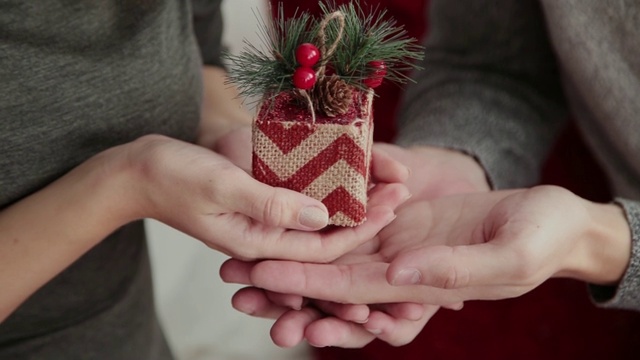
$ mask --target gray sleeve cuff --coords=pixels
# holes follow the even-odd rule
[[[207,0],[192,0],[193,28],[204,64],[225,68],[221,56],[223,49],[221,42],[223,30],[223,22],[221,8],[221,1]]]
[[[617,286],[604,286],[589,284],[589,290],[593,300],[598,306],[611,308],[615,308],[640,311],[640,203],[622,198],[616,198],[614,201],[624,209],[628,221],[630,225],[632,237],[632,249],[630,262],[628,267],[620,282]]]

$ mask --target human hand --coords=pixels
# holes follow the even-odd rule
[[[323,317],[316,309],[308,309],[308,314],[291,312],[279,319],[274,325],[272,335],[276,344],[283,346],[293,346],[304,338],[312,343],[347,347],[362,346],[374,339],[373,333],[385,341],[399,345],[415,337],[426,322],[437,310],[437,306],[424,307],[414,303],[380,304],[371,306],[375,311],[370,314],[369,307],[339,304],[328,306],[329,302],[311,300],[316,308],[318,303],[325,313]],[[386,162],[374,162],[372,168],[374,173],[384,171],[386,164],[394,160],[403,164],[412,172],[406,182],[413,196],[410,201],[426,200],[457,193],[464,193],[490,190],[484,171],[477,161],[465,154],[451,150],[428,147],[417,147],[406,149],[393,145],[379,143],[374,145],[374,159],[386,159]],[[288,308],[301,308],[302,298],[283,294],[276,295],[272,292],[248,288],[240,291],[233,299],[234,306],[241,311],[264,317],[272,317],[276,314],[283,314]],[[456,303],[447,306],[459,310],[463,303]],[[368,325],[362,326],[353,323],[366,321]],[[309,314],[315,314],[316,321],[311,321]],[[372,242],[362,247],[376,247]],[[333,324],[331,328],[324,325],[329,323]],[[245,280],[244,284],[250,284],[250,280]],[[271,303],[272,309],[266,305]],[[302,327],[303,323],[308,330]]]
[[[377,338],[396,346],[404,345],[413,339],[440,307],[431,305],[412,303],[399,303],[364,305],[360,304],[348,304],[305,298],[299,296],[279,293],[250,286],[239,290],[232,298],[232,304],[235,309],[252,316],[276,320],[271,329],[271,338],[276,345],[283,347],[293,347],[304,341],[316,347],[336,346],[347,348],[355,348],[362,347]],[[253,264],[232,259],[223,264],[220,274],[225,281],[250,285],[252,283],[250,276]],[[462,304],[458,304],[456,309],[460,309]]]
[[[428,202],[417,202],[403,207],[398,213],[398,218],[378,235],[376,251],[354,252],[341,258],[334,264],[310,264],[270,261],[246,265],[244,282],[248,279],[252,285],[272,291],[297,294],[326,301],[358,304],[408,302],[432,304],[453,304],[472,299],[500,299],[524,294],[552,276],[567,276],[597,283],[609,283],[617,281],[623,273],[629,258],[630,238],[629,229],[621,210],[617,206],[590,203],[563,189],[552,187],[539,187],[534,189],[450,197]],[[224,266],[234,267],[239,265],[232,260]],[[275,280],[271,277],[275,274],[288,274]],[[230,276],[223,266],[222,277]],[[416,334],[404,334],[410,340]],[[370,322],[364,325],[371,329]]]
[[[400,147],[396,145],[381,143],[377,145],[379,151],[387,154],[392,158],[408,167],[411,173],[406,184],[413,196],[410,202],[429,200],[448,195],[486,191],[490,190],[486,175],[481,165],[470,156],[458,151],[428,146],[420,146],[408,148]]]
[[[202,241],[207,245],[233,257],[248,260],[262,258],[293,259],[320,262],[328,262],[349,251],[373,236],[393,218],[392,206],[380,206],[370,209],[367,215],[368,219],[363,225],[353,228],[333,229],[323,232],[307,232],[325,227],[329,218],[323,203],[293,191],[271,187],[257,181],[225,158],[205,148],[160,136],[146,136],[128,146],[127,157],[131,167],[136,170],[133,182],[141,204],[139,217],[151,217],[178,229]],[[379,198],[387,198],[392,203],[407,196],[406,189],[398,183],[379,193]]]
[[[252,136],[250,124],[233,130],[222,136],[217,140],[213,146],[213,150],[226,157],[237,166],[249,173],[251,172],[252,150],[252,145],[251,140]]]
[[[252,287],[248,287],[237,291],[232,300],[233,307],[240,311],[258,317],[277,319],[272,328],[271,335],[275,344],[285,347],[292,347],[304,340],[315,346],[362,347],[377,337],[395,345],[402,345],[414,338],[439,307],[412,303],[378,304],[370,306],[338,303],[313,299],[305,299],[301,296],[275,292]],[[232,259],[223,264],[220,272],[224,281],[252,285],[250,275],[255,262],[251,263]],[[333,264],[351,261],[350,255],[359,255],[370,254],[377,251],[366,243],[348,255],[336,260]],[[374,196],[368,206],[375,206],[379,198]],[[454,305],[460,309],[461,304]]]

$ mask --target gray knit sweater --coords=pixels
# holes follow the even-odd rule
[[[47,185],[93,155],[108,148],[131,141],[145,134],[156,133],[188,141],[194,140],[200,116],[201,80],[202,64],[220,65],[222,23],[219,0],[54,0],[40,1],[0,0],[0,209],[11,205]],[[173,358],[157,321],[153,302],[150,268],[143,224],[139,221],[120,228],[36,292],[0,325],[0,359],[131,360],[165,360]],[[8,286],[0,282],[0,292]]]
[[[416,75],[417,84],[408,90],[400,127],[399,143],[403,145],[434,145],[457,149],[472,155],[483,165],[494,188],[498,189],[533,185],[537,182],[541,166],[569,109],[575,117],[581,130],[608,176],[618,203],[625,208],[633,235],[632,260],[618,287],[591,287],[594,299],[603,306],[640,310],[640,170],[640,51],[640,2],[635,0],[433,0],[430,10],[431,33],[426,42],[426,57],[422,65],[425,69]]]

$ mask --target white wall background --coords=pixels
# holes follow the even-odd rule
[[[197,241],[177,231],[155,221],[147,221],[156,296],[156,304],[167,337],[177,358],[181,360],[304,360],[310,359],[307,347],[303,346],[292,349],[280,349],[271,342],[269,331],[272,321],[254,318],[238,312],[231,307],[230,299],[234,292],[241,287],[223,283],[219,278],[218,268],[227,257],[208,248]],[[265,3],[261,0],[228,0],[223,3],[223,10],[225,18],[225,42],[233,53],[242,49],[242,39],[246,38],[253,43],[257,43],[255,11],[259,11],[265,19],[269,17]]]

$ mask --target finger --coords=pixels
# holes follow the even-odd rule
[[[442,305],[442,307],[447,309],[457,311],[462,310],[464,306],[464,302],[457,302],[457,303],[445,305]]]
[[[265,291],[265,294],[270,301],[276,305],[285,307],[296,310],[300,310],[302,307],[304,302],[304,298],[302,296],[290,294],[286,294],[275,292],[269,291]]]
[[[375,144],[372,149],[372,177],[375,182],[393,183],[397,182],[401,183],[406,181],[409,176],[409,168],[396,160],[387,153],[382,146]]]
[[[386,184],[382,183],[376,185],[369,191],[367,205],[370,209],[377,206],[386,206],[395,209],[409,199],[411,195],[408,189],[405,185],[396,183],[392,184]]]
[[[223,281],[230,283],[235,283],[247,285],[251,285],[249,273],[255,264],[255,262],[246,262],[234,259],[229,259],[222,264],[220,270],[220,275]],[[275,305],[281,306],[287,308],[300,310],[304,302],[304,298],[298,295],[285,294],[269,291],[262,291],[268,300]]]
[[[380,248],[380,239],[377,234],[374,238],[362,244],[355,249],[349,252],[348,258],[352,258],[355,255],[369,255],[374,254],[378,252]],[[339,262],[342,262],[344,258],[335,260]]]
[[[286,312],[279,317],[271,328],[270,335],[274,343],[279,346],[287,348],[295,346],[304,340],[304,334],[306,327],[323,316],[318,311],[309,307],[306,307],[301,310],[290,310]]]
[[[401,346],[410,343],[419,334],[426,324],[438,310],[438,306],[429,305],[425,308],[425,312],[421,319],[415,321],[403,319],[397,319],[383,312],[371,312],[369,322],[363,325],[364,328],[379,339],[388,343],[394,346]]]
[[[248,262],[235,259],[232,258],[225,261],[221,266],[219,270],[219,274],[222,280],[227,283],[234,283],[246,285],[251,285],[250,274],[256,262]]]
[[[345,348],[359,348],[364,346],[376,338],[376,337],[366,330],[360,325],[333,317],[326,317],[310,323],[306,328],[304,335],[309,344],[316,347],[320,347],[335,346]]]
[[[392,262],[387,273],[387,278],[390,283],[397,286],[404,285],[425,285],[445,289],[457,289],[490,285],[497,285],[506,283],[510,273],[517,268],[516,257],[503,247],[497,246],[490,243],[450,247],[446,246],[429,246],[403,253],[396,257]]]
[[[322,229],[327,226],[329,218],[326,206],[321,202],[298,192],[282,188],[271,187],[258,181],[243,173],[247,176],[237,176],[233,181],[233,185],[226,195],[224,204],[232,211],[238,212],[267,225],[285,228],[310,231]]]
[[[360,246],[367,241],[372,239],[377,233],[394,219],[395,215],[390,208],[383,206],[378,206],[367,211],[367,219],[361,225],[354,227],[335,227],[322,232],[305,232],[293,230],[285,231],[279,228],[266,227],[238,214],[214,217],[216,234],[229,234],[223,241],[233,245],[231,250],[221,247],[216,247],[216,240],[210,242],[212,247],[242,260],[271,259],[284,259],[308,262],[330,262]]]
[[[396,319],[404,319],[414,321],[420,320],[425,314],[426,309],[426,305],[422,304],[405,302],[403,303],[398,303],[380,304],[376,306],[376,309],[385,313]]]
[[[467,293],[419,285],[413,286],[392,286],[386,279],[388,264],[381,262],[368,262],[348,264],[318,264],[287,261],[264,261],[255,265],[250,274],[251,283],[258,287],[282,293],[295,294],[308,298],[351,304],[373,304],[407,302],[442,305],[459,302],[467,299]]]
[[[271,302],[263,290],[253,287],[248,287],[239,290],[232,296],[232,304],[233,308],[243,313],[253,316],[263,318],[276,319],[291,309],[289,307],[277,305]]]
[[[393,220],[395,216],[392,210],[387,207],[381,206],[370,209],[367,213],[367,220],[361,225],[354,227],[336,228],[326,232],[310,232],[288,231],[278,234],[276,238],[267,240],[258,232],[252,244],[250,258],[285,259],[308,262],[330,262],[356,248],[365,242],[371,239],[383,228]],[[224,223],[219,225],[225,227]]]
[[[342,320],[349,321],[361,324],[368,322],[369,309],[368,305],[342,304],[328,301],[314,300],[313,304],[325,314],[329,314]]]
[[[250,275],[252,285],[278,292],[296,294],[310,298],[341,303],[360,304],[397,302],[396,298],[401,294],[411,297],[411,290],[392,286],[387,282],[385,276],[388,265],[383,263],[344,264],[340,265],[328,264],[315,264],[286,261],[266,261],[256,264]]]

